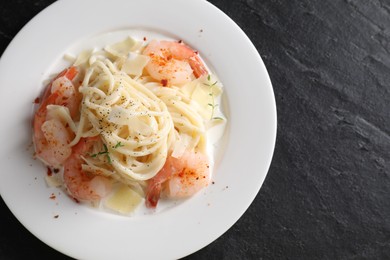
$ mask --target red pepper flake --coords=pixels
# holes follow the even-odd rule
[[[59,216],[60,215],[55,215],[54,217],[56,220]]]
[[[181,40],[179,40],[178,43],[183,43],[183,41]]]
[[[54,193],[53,192],[49,198],[54,200],[56,197]]]
[[[142,38],[144,39],[142,40],[147,41],[147,38],[145,37]]]
[[[39,104],[40,102],[40,98],[38,97],[36,98],[35,99],[33,103],[35,104]]]
[[[168,80],[166,79],[162,79],[161,82],[162,86],[166,87],[168,83]]]
[[[50,168],[48,166],[47,168],[47,176],[52,176],[52,172]]]
[[[55,168],[53,169],[54,173],[58,173],[60,170],[57,168]]]
[[[73,199],[76,203],[80,203],[80,202],[77,198],[73,198]]]

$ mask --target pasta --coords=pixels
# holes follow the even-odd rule
[[[207,130],[217,124],[225,123],[226,119],[218,107],[219,97],[222,91],[222,86],[215,76],[210,73],[195,51],[180,42],[154,40],[147,43],[129,37],[124,40],[107,46],[101,50],[87,50],[80,53],[71,66],[58,75],[48,86],[34,117],[34,141],[37,157],[51,168],[63,168],[63,182],[69,194],[79,200],[94,201],[105,201],[107,207],[122,213],[128,213],[144,200],[147,207],[154,208],[161,196],[170,197],[188,197],[208,185],[211,177],[210,166],[210,154],[208,154]],[[129,207],[130,200],[134,205]]]

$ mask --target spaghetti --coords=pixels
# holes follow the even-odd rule
[[[200,59],[197,53],[182,43],[156,40],[145,46],[139,41],[129,38],[123,41],[107,46],[103,50],[82,52],[74,62],[73,66],[61,73],[49,84],[34,118],[34,140],[37,157],[50,167],[59,168],[64,167],[63,178],[64,184],[71,195],[80,200],[100,200],[110,194],[119,184],[122,196],[138,196],[146,199],[147,207],[156,207],[161,194],[174,197],[178,194],[191,195],[208,184],[208,181],[185,183],[184,178],[188,179],[190,174],[196,178],[210,179],[210,165],[207,153],[207,130],[212,126],[226,120],[215,104],[221,93],[221,84],[208,71]],[[124,206],[108,203],[115,211]],[[169,74],[172,69],[182,80]],[[152,76],[154,71],[159,71],[158,78]],[[123,193],[124,187],[132,192]],[[214,113],[221,115],[213,118]],[[177,184],[172,185],[174,179]]]

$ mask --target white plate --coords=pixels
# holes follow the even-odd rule
[[[17,35],[4,53],[0,61],[0,94],[2,98],[0,118],[2,125],[0,129],[0,164],[2,168],[0,178],[0,193],[8,207],[23,225],[38,238],[55,249],[74,258],[89,259],[170,259],[183,257],[196,251],[207,245],[227,231],[243,214],[256,196],[266,176],[272,157],[276,135],[276,107],[271,83],[265,67],[256,49],[240,28],[222,12],[204,0],[115,0],[107,1],[85,0],[68,0],[54,3],[29,22]],[[32,159],[31,132],[32,103],[43,88],[43,82],[55,69],[66,50],[93,36],[123,29],[137,29],[161,33],[170,37],[181,39],[198,50],[202,56],[214,70],[224,84],[229,122],[225,153],[215,173],[215,183],[196,196],[177,206],[156,214],[132,217],[127,217],[110,214],[77,204],[56,189],[47,188],[44,179],[44,168],[41,163]],[[57,196],[55,200],[48,199],[52,192]]]

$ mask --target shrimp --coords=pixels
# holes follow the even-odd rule
[[[191,196],[209,184],[211,176],[210,174],[209,163],[207,156],[201,153],[186,151],[181,157],[177,158],[170,156],[168,158],[162,169],[158,173],[158,174],[149,181],[146,193],[146,206],[150,208],[155,208],[162,193],[170,198],[183,198]]]
[[[207,69],[199,57],[197,52],[193,50],[188,46],[180,42],[166,41],[162,41],[152,40],[144,50],[142,54],[147,55],[151,58],[145,68],[151,77],[161,82],[162,86],[173,85],[181,85],[191,81],[192,73],[197,78],[208,73]]]
[[[91,137],[89,138],[83,138],[73,147],[72,152],[69,158],[65,161],[64,166],[64,182],[70,194],[75,198],[79,200],[96,201],[106,196],[110,192],[111,188],[111,180],[103,176],[89,174],[83,171],[81,166],[84,162],[81,156],[87,156],[87,154],[100,139],[99,137]]]
[[[33,138],[35,146],[36,156],[50,166],[57,167],[61,165],[71,154],[71,148],[67,145],[71,142],[72,134],[67,128],[59,119],[52,118],[48,115],[47,106],[50,105],[59,105],[67,107],[69,110],[72,118],[76,117],[78,113],[80,100],[75,87],[72,82],[78,73],[77,69],[74,67],[70,67],[59,74],[46,88],[41,100],[41,104],[35,114],[33,124]]]

